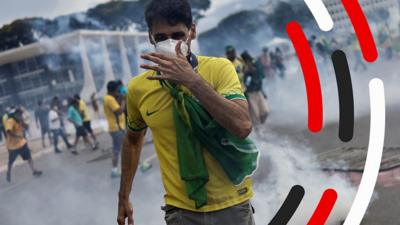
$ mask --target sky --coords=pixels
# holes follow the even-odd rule
[[[98,4],[109,1],[107,0],[0,0],[1,9],[0,10],[0,26],[11,23],[13,20],[21,18],[38,16],[52,19],[53,18],[58,16],[76,12],[86,11],[88,9]],[[199,32],[208,30],[216,26],[221,19],[237,11],[245,9],[254,8],[263,3],[267,2],[269,0],[212,0],[211,8],[206,13],[207,17],[203,19],[198,25]]]
[[[67,14],[71,13],[84,11],[100,3],[106,2],[109,0],[0,0],[0,26],[11,23],[13,20],[28,17],[36,17],[34,16],[49,18],[51,19],[58,16]]]

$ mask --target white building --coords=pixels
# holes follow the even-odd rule
[[[358,0],[361,6],[369,21],[371,28],[376,32],[379,27],[385,25],[386,22],[390,29],[397,32],[400,19],[399,0]],[[344,8],[340,0],[323,0],[334,21],[335,25],[335,32],[353,32],[353,28],[347,13]],[[381,13],[384,13],[385,11],[388,12],[388,19],[385,21],[382,17]]]
[[[387,22],[391,30],[398,32],[399,25],[400,19],[400,0],[358,0],[368,18],[372,29],[378,29],[379,25],[383,25]],[[353,32],[353,28],[347,13],[344,8],[340,0],[323,0],[335,23],[334,32],[344,33],[345,32]],[[267,3],[260,5],[259,9],[260,9],[267,13],[273,13],[274,9],[279,2],[280,1],[271,1]],[[387,10],[389,17],[386,21],[380,18],[380,14],[383,10]]]
[[[30,107],[35,106],[38,100],[49,100],[56,95],[62,98],[76,94],[80,94],[83,99],[88,100],[93,93],[100,95],[106,94],[106,83],[111,80],[119,79],[127,82],[133,75],[137,75],[140,71],[139,66],[141,62],[140,55],[149,45],[147,33],[130,32],[96,31],[81,30],[49,39],[0,53],[0,106],[15,104],[20,104]]]

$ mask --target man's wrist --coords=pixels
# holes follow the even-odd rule
[[[193,91],[192,90],[200,85],[203,81],[203,80],[200,75],[199,75],[196,73],[194,73],[193,78],[187,82],[184,86],[186,86],[189,90]]]

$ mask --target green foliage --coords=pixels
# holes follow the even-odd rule
[[[4,50],[15,47],[19,46],[22,44],[28,44],[33,42],[34,38],[32,33],[30,24],[25,20],[16,20],[10,24],[3,27],[0,31],[0,50]]]

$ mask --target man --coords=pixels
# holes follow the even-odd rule
[[[79,103],[79,110],[81,115],[83,119],[83,125],[86,131],[87,132],[88,132],[92,139],[93,143],[95,143],[95,147],[98,148],[98,142],[96,137],[91,126],[91,120],[86,103],[82,100],[78,94],[77,93],[74,97]]]
[[[265,46],[262,50],[262,54],[259,56],[258,60],[264,71],[265,76],[268,81],[273,81],[274,78],[272,70],[272,65],[271,58],[269,53],[269,49],[266,47]]]
[[[3,136],[4,134],[4,139],[6,138],[6,134],[5,129],[3,122],[1,122],[0,125],[0,142],[3,142]],[[4,115],[3,109],[4,108],[0,107],[0,116]]]
[[[284,79],[285,78],[285,74],[286,68],[284,64],[284,58],[283,53],[279,47],[278,46],[275,50],[274,58],[274,62],[275,68],[280,78]]]
[[[61,123],[62,119],[59,114],[57,105],[53,104],[49,113],[49,124],[50,130],[52,133],[54,149],[55,153],[59,153],[63,152],[58,148],[58,140],[60,135],[68,149],[72,148],[72,146],[69,142],[62,127]]]
[[[47,133],[47,135],[49,140],[49,143],[51,143],[51,139],[49,127],[49,122],[48,115],[49,111],[48,107],[44,105],[42,100],[39,100],[38,103],[38,107],[35,112],[35,120],[37,128],[39,129],[39,126],[41,130],[42,146],[44,149],[46,146],[45,141],[45,137]]]
[[[91,103],[93,110],[98,117],[98,115],[99,109],[97,97],[95,91],[91,96],[90,98],[91,102]]]
[[[79,154],[78,153],[76,148],[80,138],[83,138],[85,144],[90,147],[93,149],[91,150],[96,150],[96,146],[92,144],[88,138],[86,130],[84,126],[83,125],[83,120],[79,111],[79,101],[74,98],[71,98],[68,110],[67,115],[68,120],[73,124],[76,130],[76,137],[73,146],[75,148],[71,153],[75,155]]]
[[[240,83],[241,81],[243,91],[245,91],[244,79],[243,68],[243,64],[242,60],[238,57],[237,56],[235,48],[232,46],[228,46],[227,45],[225,55],[226,53],[226,58],[230,60],[233,64],[239,77]]]
[[[5,123],[5,127],[7,134],[6,142],[9,154],[8,169],[6,178],[8,182],[11,182],[11,172],[13,164],[19,155],[24,161],[28,161],[28,163],[32,171],[34,177],[42,176],[42,172],[35,168],[27,142],[24,136],[24,130],[29,126],[23,122],[23,112],[20,108],[14,109],[16,110],[11,110]]]
[[[112,168],[111,177],[114,178],[120,177],[120,174],[118,170],[118,166],[119,156],[122,148],[122,144],[125,133],[126,122],[125,121],[125,112],[124,114],[125,106],[125,100],[122,98],[120,98],[120,89],[121,85],[116,81],[110,81],[107,85],[107,89],[108,93],[104,97],[103,103],[104,107],[104,113],[107,119],[109,132],[112,139],[113,146],[112,163]],[[117,102],[119,98],[121,103]]]
[[[209,138],[204,130],[197,129],[200,125],[193,116],[196,112],[187,113],[188,101],[207,118],[212,117],[211,126],[222,127],[225,134],[229,133],[237,139],[243,140],[251,133],[252,125],[248,113],[248,106],[242,91],[238,76],[230,61],[222,58],[198,57],[190,53],[190,42],[196,38],[196,28],[193,23],[190,4],[185,0],[153,0],[147,7],[145,15],[148,26],[151,43],[156,46],[157,53],[144,54],[141,58],[155,62],[155,66],[141,64],[142,68],[150,70],[129,81],[127,99],[128,121],[128,132],[124,140],[122,160],[122,173],[119,197],[118,224],[133,224],[132,206],[129,199],[133,180],[138,164],[147,126],[152,130],[154,143],[160,164],[163,182],[166,193],[164,197],[166,204],[163,208],[167,225],[181,224],[190,225],[205,225],[211,221],[216,224],[254,225],[252,208],[249,201],[253,194],[251,180],[248,176],[235,186],[228,176],[229,171],[221,169],[222,165],[213,158],[210,148],[203,149],[194,142],[188,143],[187,139],[200,141],[189,128],[188,120],[192,121],[193,129],[198,131],[205,140]],[[193,160],[187,160],[187,154],[197,154]],[[187,175],[192,175],[193,181],[198,183],[198,190]],[[201,170],[194,169],[191,164],[198,166]],[[181,144],[187,144],[187,149]],[[193,171],[186,171],[191,167]],[[201,141],[201,146],[206,142]]]
[[[244,77],[246,88],[246,95],[249,101],[250,110],[251,116],[252,114],[253,124],[260,125],[264,124],[268,116],[268,110],[265,98],[263,93],[262,86],[262,75],[260,75],[261,71],[257,67],[256,63],[252,56],[248,52],[244,51],[241,56],[245,62],[244,67],[245,79]]]

